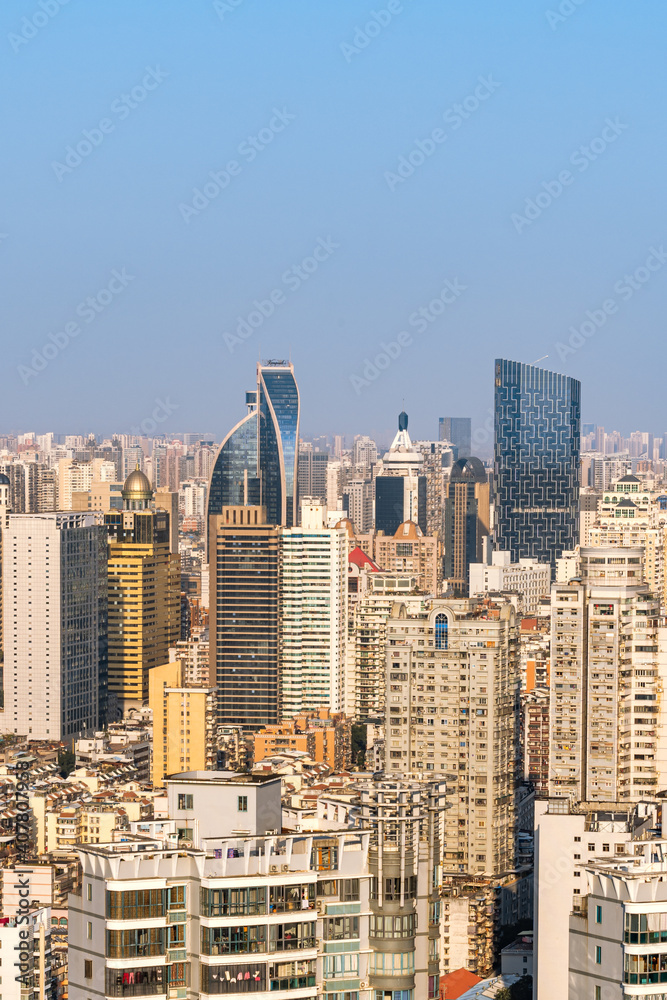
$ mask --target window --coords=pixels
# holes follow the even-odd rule
[[[338,880],[333,880],[329,879],[327,880],[323,880],[317,883],[317,896],[320,897],[338,896]]]
[[[448,620],[446,614],[437,614],[435,620],[435,645],[436,649],[448,649]]]
[[[602,950],[600,946],[596,946],[595,953],[595,960],[596,964],[602,964]]]
[[[370,936],[380,938],[398,938],[413,937],[415,933],[415,914],[410,914],[399,916],[385,916],[372,914],[370,918]]]
[[[160,927],[125,930],[107,930],[107,956],[111,958],[122,958],[145,957],[165,954],[165,929]]]
[[[596,905],[595,920],[596,924],[602,924],[602,905]]]
[[[603,844],[602,847],[603,852],[609,852],[610,848],[610,845],[608,844]]]
[[[345,902],[358,901],[360,898],[359,879],[346,879],[342,881],[341,901]]]
[[[248,796],[238,796],[238,803],[237,808],[239,812],[248,812]]]
[[[178,810],[189,810],[193,809],[193,794],[188,794],[178,793]]]
[[[259,915],[267,913],[266,888],[262,887],[250,888],[216,889],[201,888],[201,912],[203,916],[236,916]]]
[[[106,914],[107,918],[116,920],[121,919],[135,920],[139,919],[161,917],[165,915],[166,892],[162,889],[144,890],[114,891],[107,891],[107,897]]]
[[[92,979],[93,975],[93,965],[92,960],[84,960],[84,979]]]
[[[286,912],[293,910],[300,910],[314,909],[315,903],[315,885],[279,885],[270,887],[269,913]]]
[[[87,938],[88,940],[92,940],[92,923],[91,921],[87,921]]]
[[[630,944],[647,944],[667,942],[667,912],[660,913],[625,913],[624,942]]]
[[[216,966],[201,965],[201,991],[207,994],[225,994],[229,993],[238,994],[239,983],[243,981],[243,992],[266,992],[267,988],[265,979],[266,965],[261,962],[254,965],[224,965],[224,972]]]
[[[87,888],[87,899],[88,901],[92,901],[92,883],[88,881]]]
[[[581,842],[581,837],[579,836],[575,836],[574,838],[574,842]]]
[[[218,928],[202,927],[201,932],[201,941],[202,953],[206,955],[223,955],[237,953],[260,953],[266,951],[266,926],[260,925],[258,926],[242,926]]]
[[[324,938],[329,941],[355,939],[359,939],[359,918],[356,916],[337,916],[324,920]]]
[[[595,1000],[601,1000],[601,988],[598,984],[595,987]]]
[[[338,866],[338,845],[337,841],[330,843],[326,841],[320,841],[315,843],[312,849],[311,862],[311,867],[318,871],[336,870]]]

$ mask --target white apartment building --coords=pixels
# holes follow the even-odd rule
[[[116,469],[114,463],[103,459],[95,459],[89,462],[79,463],[70,458],[58,460],[58,492],[57,496],[58,510],[63,511],[68,511],[72,509],[72,492],[86,492],[90,489],[93,482],[114,482],[116,478]]]
[[[425,607],[424,596],[407,593],[407,588],[416,590],[416,577],[382,574],[371,574],[368,581],[374,585],[376,575],[382,578],[383,587],[382,592],[369,591],[357,601],[350,601],[348,607],[348,627],[346,647],[346,678],[344,711],[348,716],[362,720],[383,717],[385,711],[387,630],[390,617],[400,614],[405,607],[412,613],[423,611]]]
[[[327,528],[325,505],[304,500],[301,507],[301,526],[281,531],[281,596],[280,607],[281,711],[283,719],[291,719],[301,711],[328,705],[334,712],[342,710],[344,699],[345,638],[347,619],[347,536],[344,528]]]
[[[667,712],[663,692],[667,676],[667,631],[660,616],[660,604],[643,583],[642,549],[613,547],[581,549],[581,579],[575,578],[566,585],[555,584],[552,590],[551,676],[549,794],[570,797],[575,800],[630,801],[653,795],[667,783]]]
[[[100,726],[106,712],[106,671],[105,646],[107,577],[107,551],[106,532],[93,513],[48,513],[10,515],[2,539],[2,568],[4,660],[4,706],[0,714],[0,731],[25,734],[32,740],[66,740]]]
[[[344,491],[348,498],[348,510],[347,517],[353,522],[356,533],[365,533],[373,530],[373,501],[374,491],[372,481],[357,479],[349,482],[345,485]]]
[[[535,801],[535,858],[534,947],[534,1000],[563,1000],[569,996],[574,1000],[595,997],[592,980],[580,993],[568,994],[569,918],[573,911],[581,912],[586,908],[584,898],[588,891],[586,874],[582,866],[599,857],[613,858],[634,851],[634,845],[647,839],[660,822],[658,803],[625,804],[573,803],[564,798]],[[608,1000],[605,992],[600,1000]],[[643,996],[643,992],[639,991],[634,995]]]
[[[1,983],[3,1000],[50,1000],[55,995],[51,959],[51,908],[39,907],[27,910],[22,907],[11,912],[4,908],[4,918],[0,923],[0,954],[3,958]]]
[[[184,517],[193,518],[197,518],[203,521],[206,516],[207,485],[204,481],[190,480],[186,480],[180,484],[179,491],[180,492],[179,503],[180,510]]]
[[[598,1000],[663,1000],[667,993],[667,840],[650,840],[628,845],[624,854],[590,860],[581,873],[586,892],[580,909],[571,913],[569,928],[569,999],[575,1000],[586,995]]]
[[[537,614],[539,600],[550,593],[551,573],[549,564],[540,562],[534,559],[522,558],[516,563],[511,563],[511,553],[498,551],[492,553],[492,561],[490,565],[482,563],[471,563],[470,568],[470,597],[491,592],[499,593],[516,592],[521,596],[519,612],[528,616]]]
[[[218,839],[206,849],[164,847],[158,842],[130,836],[123,842],[83,848],[79,851],[83,869],[83,896],[69,896],[69,1000],[87,1000],[92,997],[122,997],[151,994],[187,998],[254,995],[259,1000],[280,996],[316,1000],[320,983],[330,993],[357,990],[360,1000],[369,1000],[369,902],[368,833],[344,833],[337,836],[270,837]]]
[[[448,788],[443,871],[498,874],[513,868],[516,808],[518,699],[519,683],[518,625],[511,604],[493,605],[476,600],[439,600],[427,601],[422,612],[410,615],[405,607],[388,621],[385,767],[388,777],[448,777]]]
[[[210,661],[208,631],[204,629],[203,634],[196,634],[187,640],[179,640],[174,646],[169,648],[169,661],[182,660],[185,665],[185,685],[200,686],[208,685]]]

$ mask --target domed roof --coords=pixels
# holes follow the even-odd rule
[[[394,538],[409,539],[416,539],[422,537],[423,533],[419,527],[415,522],[409,520],[402,523],[395,532]]]
[[[343,518],[336,523],[335,528],[345,528],[347,537],[350,538],[355,538],[355,530],[353,522],[348,518]]]
[[[0,485],[11,485],[9,479],[5,474],[1,473],[0,474]]]
[[[127,478],[124,485],[122,494],[138,494],[152,496],[152,488],[150,482],[144,473],[137,467]]]
[[[459,459],[453,464],[450,475],[450,481],[486,482],[488,478],[486,471],[480,459],[473,457],[464,457]]]

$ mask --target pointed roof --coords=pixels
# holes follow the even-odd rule
[[[347,560],[360,568],[368,567],[373,572],[381,572],[380,567],[371,559],[367,555],[359,546],[356,546],[350,553]]]

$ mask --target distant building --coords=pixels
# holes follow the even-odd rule
[[[484,541],[490,534],[490,498],[488,476],[480,460],[472,457],[456,460],[452,468],[449,479],[444,486],[444,544],[445,560],[444,575],[449,585],[457,596],[468,596],[470,580],[470,565],[484,560]]]
[[[538,613],[540,599],[550,594],[551,580],[551,566],[547,563],[542,563],[535,559],[519,559],[518,563],[512,563],[510,552],[492,552],[492,564],[475,563],[470,566],[470,596],[492,592],[517,592],[521,597],[519,609],[522,614],[530,616]]]
[[[84,513],[9,514],[2,532],[2,599],[4,653],[2,710],[0,714],[0,731],[25,734],[32,740],[70,740],[107,722],[107,559],[106,534],[96,515]]]
[[[441,417],[439,420],[439,441],[450,441],[457,449],[457,458],[467,458],[471,456],[471,418],[467,417]]]
[[[254,759],[255,763],[285,751],[300,751],[306,753],[313,761],[326,763],[335,771],[347,770],[351,764],[351,723],[344,715],[332,714],[327,707],[314,713],[303,712],[292,720],[284,722],[279,725],[264,728],[254,735]]]
[[[180,659],[152,668],[149,674],[149,704],[153,719],[153,754],[151,779],[155,787],[161,786],[167,776],[183,771],[201,771],[215,767],[217,758],[215,743],[216,698],[214,688],[189,685],[185,681],[186,669],[185,663]]]
[[[580,384],[577,380],[536,367],[498,358],[495,363],[494,509],[495,513],[495,545],[498,550],[510,552],[512,563],[527,557],[550,563],[554,572],[556,561],[563,550],[574,548],[579,539],[578,508],[579,494],[580,418]]]

